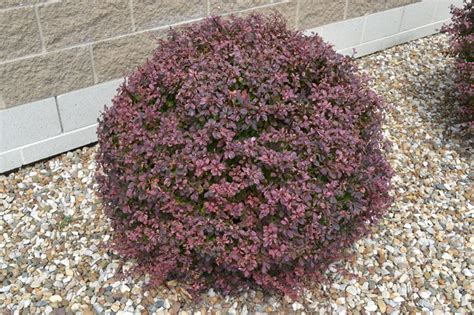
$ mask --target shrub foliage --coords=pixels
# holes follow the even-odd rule
[[[98,160],[102,173],[98,178],[105,209],[115,231],[114,247],[124,258],[136,260],[139,271],[149,273],[156,284],[172,278],[181,280],[196,292],[210,286],[225,292],[235,289],[256,286],[275,292],[294,294],[307,279],[318,279],[328,264],[341,257],[354,241],[366,234],[390,203],[388,191],[391,171],[382,154],[384,143],[381,132],[382,102],[367,86],[367,80],[355,74],[356,69],[350,58],[339,55],[319,37],[308,37],[288,29],[280,16],[265,17],[253,15],[246,18],[232,17],[228,20],[212,17],[199,24],[171,32],[166,40],[162,40],[151,58],[133,73],[121,87],[110,108],[106,109],[100,120],[98,132],[100,146]]]
[[[444,30],[448,32],[450,36],[451,49],[452,53],[456,58],[456,65],[457,73],[456,84],[459,95],[459,99],[461,106],[461,112],[463,116],[470,124],[470,129],[474,131],[474,13],[472,1],[465,1],[462,9],[452,6],[451,10],[452,16],[452,21],[450,25],[445,26]]]

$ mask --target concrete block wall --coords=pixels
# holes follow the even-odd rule
[[[304,31],[308,35],[317,34],[321,36],[327,41],[333,44],[335,49],[340,53],[359,57],[418,38],[439,32],[442,26],[450,21],[450,5],[462,6],[463,0],[424,0],[402,6],[397,6],[387,10],[373,12],[385,1],[355,1],[363,4],[353,7],[358,16],[362,12],[357,10],[364,9],[364,15],[346,19]]]
[[[166,36],[170,26],[177,27],[197,21],[211,15],[246,15],[254,12],[267,13],[276,10],[284,16],[291,28],[305,31],[309,35],[316,32],[332,43],[339,52],[351,54],[355,47],[360,56],[412,39],[434,33],[449,17],[449,4],[463,1],[427,0],[209,0],[1,0],[0,5],[0,96],[0,173],[41,159],[96,141],[95,131],[97,118],[104,105],[108,105],[123,77],[146,59],[156,45],[156,39]]]

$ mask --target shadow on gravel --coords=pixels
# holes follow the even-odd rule
[[[444,66],[440,65],[430,75],[424,76],[424,83],[427,91],[432,91],[429,95],[418,95],[414,96],[421,101],[429,101],[431,96],[438,95],[442,96],[440,102],[433,102],[433,107],[426,106],[426,116],[421,118],[431,120],[431,122],[443,128],[443,145],[448,144],[449,150],[455,150],[460,156],[469,157],[473,155],[474,139],[474,134],[472,130],[469,130],[467,122],[463,118],[458,111],[459,106],[457,98],[456,88],[454,83],[455,73],[454,65]],[[447,54],[445,58],[450,58]]]

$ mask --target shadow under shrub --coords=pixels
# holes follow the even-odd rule
[[[460,106],[460,110],[463,120],[468,121],[470,130],[474,132],[474,15],[473,2],[465,0],[462,8],[451,7],[452,23],[446,26],[442,29],[450,35],[451,52],[456,59],[456,64],[457,76],[455,81],[459,99]]]
[[[99,145],[98,163],[103,175],[97,176],[104,207],[114,229],[114,248],[126,259],[135,259],[139,272],[150,273],[155,285],[172,278],[182,280],[195,292],[212,287],[227,293],[236,289],[257,286],[270,291],[295,295],[307,280],[319,279],[329,263],[341,258],[347,248],[367,232],[390,204],[389,185],[391,171],[382,154],[384,143],[381,132],[382,104],[379,98],[367,88],[365,79],[358,76],[350,58],[339,55],[319,37],[305,37],[301,33],[288,30],[282,18],[253,15],[247,18],[210,18],[201,23],[172,32],[166,40],[161,41],[153,56],[130,76],[101,118],[98,129]]]

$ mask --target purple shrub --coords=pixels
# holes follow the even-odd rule
[[[470,128],[474,131],[474,16],[473,3],[465,0],[463,8],[451,7],[452,19],[452,23],[443,28],[450,35],[451,51],[456,59],[456,64],[457,76],[455,80],[461,106],[460,110],[463,118],[470,123]]]
[[[104,207],[114,229],[114,247],[123,258],[136,260],[138,271],[149,273],[155,285],[172,278],[187,283],[194,292],[211,287],[227,292],[240,288],[257,286],[270,291],[295,295],[307,279],[319,279],[328,264],[344,256],[351,244],[366,234],[390,203],[389,186],[391,171],[382,154],[384,143],[380,129],[383,105],[379,98],[367,88],[366,80],[356,74],[351,58],[339,55],[319,37],[305,37],[299,32],[288,30],[282,18],[253,15],[247,18],[232,17],[228,20],[214,17],[192,26],[171,32],[167,40],[162,40],[151,58],[130,76],[101,118],[98,130],[100,148],[98,162],[103,174],[98,176]]]

